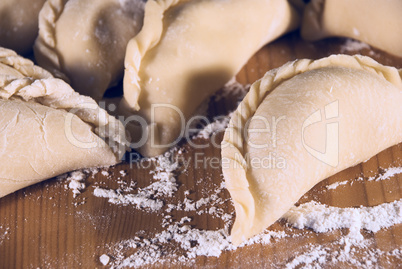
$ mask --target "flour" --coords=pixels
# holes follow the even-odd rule
[[[349,241],[344,238],[341,238],[329,243],[322,245],[308,244],[305,251],[296,255],[290,262],[286,263],[284,267],[288,269],[299,268],[320,268],[346,267],[361,268],[365,269],[380,268],[378,265],[379,261],[379,257],[381,257],[383,265],[387,264],[390,268],[397,261],[402,259],[401,249],[397,249],[390,251],[383,251],[376,249],[374,240],[364,240],[357,242]]]
[[[397,224],[402,223],[402,199],[389,203],[385,203],[372,207],[346,208],[330,207],[332,206],[323,205],[313,201],[301,205],[297,207],[293,207],[282,217],[291,225],[299,229],[308,228],[312,229],[316,232],[322,233],[337,229],[346,228],[358,230],[363,229],[373,232],[377,232],[382,228],[387,228]]]
[[[325,187],[329,190],[333,190],[339,187],[340,186],[342,186],[348,184],[348,183],[351,184],[353,184],[349,182],[351,181],[346,180],[341,182],[336,182],[330,185],[328,185]]]
[[[229,228],[233,220],[233,214],[226,214],[223,228],[216,230],[201,230],[190,226],[191,218],[185,217],[175,222],[168,213],[175,210],[196,211],[203,207],[213,208],[215,204],[224,201],[219,195],[224,189],[223,183],[208,196],[201,198],[196,201],[189,199],[190,191],[185,191],[184,200],[174,204],[167,204],[165,210],[161,212],[164,216],[162,225],[163,231],[155,234],[151,237],[137,237],[123,241],[113,247],[114,251],[112,255],[115,259],[112,263],[112,268],[139,267],[167,261],[171,264],[189,264],[197,257],[203,256],[208,257],[219,257],[224,252],[231,251],[255,244],[267,245],[275,241],[296,236],[288,234],[283,231],[267,231],[252,238],[237,247],[231,244]],[[336,229],[349,228],[349,233],[326,245],[316,244],[309,244],[304,252],[299,253],[290,261],[282,264],[287,268],[295,268],[302,265],[306,268],[320,268],[329,264],[336,265],[340,263],[365,268],[372,268],[373,264],[378,264],[378,255],[388,258],[402,259],[400,250],[396,249],[386,252],[376,249],[371,241],[364,239],[360,232],[361,228],[371,232],[375,232],[402,222],[401,204],[402,199],[391,203],[386,203],[373,207],[347,208],[340,208],[323,205],[312,201],[291,209],[284,217],[289,224],[300,229],[309,228],[318,233],[329,232]],[[132,255],[125,256],[126,250],[135,251]],[[210,210],[203,211],[208,214]]]
[[[326,233],[345,228],[349,229],[348,233],[324,244],[311,244],[304,246],[304,250],[295,252],[295,256],[290,260],[277,261],[277,266],[289,268],[320,268],[331,264],[335,266],[344,265],[366,268],[377,267],[379,254],[392,264],[402,259],[400,249],[394,249],[387,252],[376,248],[372,240],[363,239],[362,230],[374,233],[402,222],[401,200],[372,207],[346,208],[339,208],[320,204],[313,201],[293,207],[282,217],[290,226],[299,229],[310,229],[301,234],[282,231],[268,230],[244,242],[238,248],[232,244],[229,231],[234,219],[234,212],[226,212],[222,207],[223,203],[228,203],[228,198],[223,197],[225,186],[224,182],[218,185],[207,183],[207,177],[197,183],[210,186],[211,190],[200,198],[195,200],[190,198],[194,191],[185,186],[183,198],[175,203],[167,203],[166,198],[175,196],[179,190],[175,175],[180,166],[174,157],[174,153],[182,154],[180,149],[169,152],[163,156],[152,159],[157,167],[151,172],[154,181],[144,188],[131,188],[138,193],[133,195],[118,193],[128,186],[123,186],[118,190],[103,190],[97,187],[94,192],[95,196],[105,197],[114,200],[118,203],[133,205],[138,209],[146,211],[157,211],[162,218],[161,226],[162,232],[149,235],[140,234],[109,247],[111,251],[107,254],[113,258],[108,264],[113,268],[140,267],[167,262],[171,264],[186,265],[193,263],[197,257],[219,257],[225,252],[229,252],[256,244],[268,245],[289,238],[295,238],[311,231],[319,233]],[[186,216],[176,221],[173,215],[178,212],[188,212],[192,214],[207,214],[223,221],[223,227],[213,230],[203,230],[191,226],[192,218]],[[399,167],[384,169],[377,177],[363,180],[385,180],[401,172]],[[130,201],[131,197],[141,198],[140,203]]]
[[[224,131],[227,126],[228,125],[230,120],[231,114],[227,115],[229,116],[216,117],[214,121],[208,124],[200,131],[199,132],[196,137],[198,138],[209,139],[211,135]]]
[[[110,257],[108,255],[104,254],[100,256],[99,260],[102,264],[106,266],[110,261]]]
[[[170,212],[174,210],[179,211],[196,211],[198,215],[204,214],[208,214],[213,216],[217,218],[223,218],[228,219],[228,217],[224,210],[215,206],[224,204],[227,200],[220,197],[219,198],[219,194],[224,190],[225,186],[225,182],[221,182],[220,186],[213,187],[214,192],[206,197],[201,198],[196,201],[191,200],[193,199],[188,198],[189,192],[184,193],[185,197],[183,201],[180,201],[176,204],[167,204],[168,208],[167,208],[166,212]]]
[[[244,85],[238,82],[237,83],[236,77],[234,77],[228,82],[227,82],[225,86],[213,96],[215,102],[219,101],[219,100],[228,98],[228,96],[236,96],[239,101],[244,98],[244,97],[247,93],[251,85],[250,84]]]
[[[379,181],[389,179],[397,175],[402,173],[402,167],[390,167],[384,171],[378,176],[376,176],[368,178],[368,181]]]
[[[85,188],[85,179],[87,178],[87,174],[83,171],[79,170],[66,174],[62,175],[57,178],[60,180],[67,181],[67,185],[65,185],[65,188],[72,190],[73,196],[75,199]]]
[[[218,214],[219,205],[228,201],[219,196],[225,188],[223,181],[220,186],[213,187],[213,192],[195,201],[189,198],[191,191],[187,189],[184,193],[184,199],[176,204],[166,204],[161,207],[159,212],[163,215],[162,227],[163,231],[152,236],[138,237],[123,241],[113,247],[113,257],[112,268],[138,267],[167,262],[171,264],[187,264],[192,262],[198,257],[219,257],[224,253],[255,244],[269,245],[278,240],[297,236],[293,234],[288,234],[283,231],[274,231],[268,230],[248,240],[237,247],[230,242],[229,228],[233,221],[233,214],[228,214],[223,210]],[[340,208],[323,205],[312,201],[291,209],[284,217],[288,224],[299,229],[309,228],[316,232],[322,233],[344,228],[349,228],[349,233],[326,245],[318,245],[310,244],[304,252],[297,253],[291,261],[282,263],[285,268],[295,268],[302,265],[306,268],[319,268],[328,264],[336,265],[340,263],[366,268],[378,263],[378,255],[402,259],[400,250],[396,249],[389,252],[384,252],[375,248],[371,242],[364,239],[360,229],[375,232],[402,222],[401,207],[402,199],[391,203],[386,203],[373,207],[347,208]],[[211,214],[222,219],[225,227],[215,230],[200,230],[187,224],[193,220],[187,216],[175,222],[170,213],[177,211],[196,212],[202,214]],[[162,162],[166,165],[161,169],[155,171],[171,171],[178,168],[176,164],[169,169],[168,162]],[[135,253],[126,256],[128,250]],[[358,258],[355,253],[360,253]]]
[[[219,257],[225,251],[232,251],[255,243],[268,244],[272,242],[272,240],[284,238],[286,236],[284,232],[269,231],[248,240],[238,247],[231,244],[230,238],[227,227],[215,231],[207,230],[201,230],[193,228],[189,225],[184,224],[192,220],[185,216],[178,222],[167,227],[163,232],[156,234],[153,238],[141,239],[139,237],[124,241],[116,247],[120,251],[115,255],[117,262],[114,268],[137,267],[153,264],[157,262],[169,261],[169,263],[185,263],[193,261],[197,257],[201,256],[210,257]],[[125,257],[123,253],[128,249],[136,249],[135,254]],[[175,252],[167,252],[166,249],[175,249]]]
[[[89,176],[93,176],[97,174],[100,170],[97,168],[88,168],[86,169],[78,170],[61,175],[56,178],[57,180],[61,182],[65,182],[64,188],[66,189],[70,189],[73,193],[73,197],[75,198],[85,190],[86,186],[85,181]],[[83,201],[78,203],[79,202],[77,202],[73,204],[77,205],[85,203],[85,199],[84,198]]]
[[[319,245],[310,245],[309,250],[297,256],[290,262],[286,264],[286,268],[294,268],[303,264],[307,269],[309,264],[314,268],[320,268],[321,265],[337,264],[341,262],[361,268],[372,268],[373,264],[377,264],[379,255],[386,257],[392,256],[402,260],[401,252],[398,248],[387,253],[369,246],[373,244],[370,240],[366,240],[361,233],[361,229],[372,232],[377,232],[383,228],[387,228],[402,223],[402,199],[390,203],[386,203],[371,207],[349,208],[340,208],[323,205],[313,201],[291,208],[283,217],[289,224],[299,229],[308,228],[320,233],[327,232],[336,229],[349,228],[349,233],[345,236],[331,243],[326,247]],[[363,249],[359,255],[363,257],[357,258],[354,255],[359,249]],[[335,252],[334,249],[340,249]]]
[[[152,212],[160,210],[164,205],[164,201],[156,198],[161,197],[172,197],[177,190],[178,186],[174,174],[175,170],[178,168],[178,164],[177,160],[173,160],[172,156],[176,150],[176,149],[169,151],[163,155],[154,158],[150,158],[146,161],[152,161],[156,163],[156,168],[151,173],[155,181],[146,187],[144,188],[137,188],[137,193],[133,194],[129,193],[124,193],[126,192],[135,190],[134,185],[130,185],[127,189],[126,185],[115,190],[96,187],[94,190],[93,194],[97,197],[107,198],[110,203],[116,204],[129,205],[129,204],[133,205],[138,209],[143,209]],[[119,172],[121,175],[125,174],[124,170]]]
[[[353,51],[359,51],[363,49],[371,49],[371,47],[367,44],[360,41],[355,40],[351,39],[346,39],[345,43],[341,46],[341,53],[343,53]]]
[[[305,265],[311,264],[311,263],[315,262],[319,264],[325,264],[327,251],[321,246],[314,247],[313,245],[309,244],[310,251],[302,254],[293,259],[292,261],[286,264],[286,268],[291,269],[295,268],[300,265],[304,264]]]
[[[372,181],[378,181],[387,180],[393,178],[393,177],[402,173],[402,167],[389,167],[391,168],[383,169],[380,173],[380,175],[371,177],[364,179],[363,177],[359,177],[356,179],[347,180],[339,182],[336,182],[332,184],[326,186],[327,191],[328,190],[333,190],[339,187],[340,186],[351,185],[356,181],[365,181],[363,180]]]
[[[115,190],[105,189],[96,187],[93,194],[97,197],[107,198],[110,203],[114,204],[133,205],[138,209],[145,209],[151,211],[157,211],[161,209],[164,203],[160,200],[148,198],[151,197],[147,193],[129,194],[122,194],[119,190]]]
[[[10,228],[8,227],[6,227],[0,226],[0,245],[3,241],[8,240],[10,232]]]

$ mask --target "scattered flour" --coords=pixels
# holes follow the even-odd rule
[[[379,261],[379,257],[381,257],[381,262],[388,264],[390,269],[397,259],[399,262],[402,258],[401,249],[396,249],[388,252],[377,249],[372,245],[375,245],[374,240],[353,241],[346,238],[341,238],[330,243],[324,245],[308,244],[305,251],[301,253],[296,253],[296,256],[290,262],[286,263],[284,267],[288,269],[299,268],[334,268],[338,267],[345,268],[362,268],[366,269],[379,268],[383,268],[378,265]]]
[[[152,238],[145,239],[135,238],[121,242],[118,247],[115,248],[119,250],[115,256],[117,261],[114,268],[136,267],[154,264],[158,262],[169,261],[169,263],[184,263],[193,261],[197,256],[218,257],[225,251],[231,251],[246,246],[257,243],[267,244],[271,242],[275,239],[280,239],[286,237],[285,232],[268,231],[248,240],[238,247],[231,244],[230,238],[227,227],[215,231],[207,230],[200,230],[184,224],[192,220],[187,217],[183,217],[179,222],[168,226],[163,232],[157,234]],[[124,251],[128,249],[137,249],[135,253],[127,257],[124,256]],[[175,251],[168,252],[167,249],[175,249]]]
[[[244,85],[238,82],[237,83],[236,77],[233,77],[223,88],[214,95],[214,101],[216,102],[222,99],[226,99],[229,96],[236,96],[238,100],[239,101],[244,98],[244,97],[247,93],[251,85],[250,84]]]
[[[110,261],[110,257],[108,255],[104,254],[100,256],[99,260],[105,267]]]
[[[176,204],[168,204],[166,212],[170,212],[174,210],[179,211],[196,211],[198,215],[205,214],[209,214],[217,218],[223,218],[228,219],[228,217],[224,210],[215,206],[220,205],[225,203],[229,199],[224,199],[218,196],[224,190],[225,186],[225,182],[221,182],[220,187],[215,187],[213,193],[205,197],[201,198],[196,201],[194,201],[188,198],[189,192],[185,192],[185,197],[183,201],[180,201]]]
[[[98,187],[94,189],[94,195],[97,197],[107,198],[110,203],[127,205],[129,204],[133,205],[138,209],[144,209],[150,211],[158,211],[164,206],[164,202],[157,197],[172,197],[177,190],[178,187],[174,173],[179,165],[177,161],[172,159],[175,149],[162,155],[154,158],[150,158],[146,161],[154,161],[157,167],[151,173],[155,181],[146,187],[144,188],[138,188],[137,193],[133,194],[124,192],[134,190],[132,185],[128,188],[119,188],[115,190],[102,188]]]
[[[211,193],[204,197],[194,201],[189,198],[190,190],[184,191],[184,199],[176,204],[161,204],[159,213],[163,216],[162,226],[163,231],[152,236],[137,236],[113,246],[111,255],[114,259],[111,263],[112,268],[138,267],[167,262],[171,264],[188,264],[194,261],[196,257],[202,256],[209,257],[219,257],[222,253],[255,244],[270,244],[274,241],[289,237],[296,237],[297,235],[290,235],[283,231],[267,231],[252,238],[237,247],[232,244],[229,233],[229,228],[233,221],[233,214],[228,214],[216,206],[228,201],[219,196],[225,188],[224,182],[220,186],[216,186]],[[402,222],[402,212],[401,207],[402,199],[391,203],[386,203],[373,207],[347,208],[340,208],[323,205],[313,201],[292,208],[283,218],[292,226],[300,229],[309,228],[316,232],[329,232],[336,229],[349,228],[349,233],[326,245],[320,244],[309,244],[304,252],[296,253],[294,258],[288,262],[284,261],[283,267],[290,268],[299,268],[302,264],[304,268],[320,268],[330,264],[336,265],[342,263],[363,268],[369,268],[378,263],[378,254],[388,258],[402,259],[400,250],[396,249],[389,252],[385,252],[378,249],[368,240],[364,239],[361,233],[361,228],[373,233]],[[174,222],[170,213],[174,211],[193,211],[199,214],[210,214],[223,220],[224,227],[217,230],[201,230],[188,225],[192,218],[186,217]],[[177,164],[163,157],[159,162],[164,164],[162,168],[154,169],[154,174],[168,171],[169,178],[174,179],[174,170],[178,168]],[[164,192],[171,196],[177,189]],[[167,176],[156,176],[156,179],[163,180]],[[383,175],[389,175],[394,174],[385,171]],[[157,186],[158,193],[163,193]],[[386,171],[400,171],[394,169]]]
[[[394,176],[402,173],[402,167],[391,167],[387,169],[385,169],[385,171],[378,176],[368,178],[368,181],[379,181],[388,179]]]
[[[383,169],[383,171],[378,176],[370,177],[365,180],[369,181],[380,181],[389,179],[397,175],[402,173],[402,167],[389,167],[391,168]],[[364,180],[363,176],[358,178],[353,180],[353,179],[334,183],[326,186],[327,190],[333,190],[339,187],[340,186],[351,185],[356,181],[362,181]]]
[[[336,182],[330,185],[328,185],[325,187],[329,190],[332,190],[338,188],[340,186],[341,186],[345,185],[349,183],[351,184],[353,183],[351,183],[347,180],[340,182]]]
[[[65,185],[65,187],[72,190],[73,196],[75,199],[85,188],[85,179],[87,178],[87,174],[83,171],[79,170],[66,174],[62,175],[57,178],[60,180],[65,180],[67,181],[67,185]]]
[[[359,36],[360,34],[359,30],[357,28],[353,28],[353,33],[355,36]]]
[[[73,197],[76,198],[86,188],[85,181],[90,175],[93,176],[99,172],[99,169],[95,168],[89,168],[91,169],[86,169],[78,170],[61,175],[57,177],[58,182],[59,181],[66,182],[65,186],[64,184],[65,189],[71,189],[73,194]],[[78,205],[78,202],[74,204]],[[85,202],[80,203],[81,204]]]
[[[378,255],[402,259],[401,250],[397,249],[387,252],[374,248],[372,241],[363,238],[359,229],[365,229],[372,232],[376,232],[380,230],[402,222],[401,204],[402,200],[373,207],[347,208],[340,208],[325,206],[314,202],[310,202],[291,209],[285,216],[288,223],[300,229],[305,228],[310,228],[317,232],[326,232],[336,229],[349,228],[350,232],[334,241],[326,244],[309,244],[304,252],[298,254],[289,262],[285,264],[285,268],[296,268],[303,264],[307,268],[319,268],[326,265],[343,263],[364,268],[369,268],[378,263]],[[248,240],[237,247],[231,244],[229,232],[229,221],[225,221],[225,227],[217,230],[202,230],[194,228],[187,224],[191,219],[187,216],[180,220],[165,227],[163,231],[150,238],[143,238],[137,237],[122,242],[114,247],[115,252],[114,257],[113,268],[137,267],[166,262],[177,264],[187,264],[199,256],[212,257],[219,257],[223,252],[230,251],[254,244],[270,244],[274,241],[289,237],[294,237],[282,231],[266,231]],[[128,256],[124,255],[128,249],[136,252]]]
[[[310,228],[319,233],[326,232],[336,229],[347,228],[359,231],[362,229],[373,232],[377,232],[382,228],[387,228],[397,224],[402,223],[402,199],[389,203],[385,203],[372,207],[346,208],[330,207],[332,206],[323,205],[313,201],[303,204],[297,207],[292,207],[283,217],[288,223],[297,228],[301,229],[306,228]]]
[[[150,211],[157,211],[161,209],[163,205],[163,202],[159,200],[149,198],[152,196],[146,192],[140,192],[136,194],[125,194],[121,193],[120,189],[114,190],[109,189],[105,189],[97,187],[95,188],[93,193],[96,197],[100,197],[107,198],[110,203],[115,204],[121,204],[126,205],[130,204],[135,205],[137,209],[147,209]]]
[[[402,199],[390,203],[386,203],[371,207],[349,208],[340,208],[323,205],[313,201],[291,208],[283,217],[289,224],[299,229],[308,228],[320,233],[343,228],[349,228],[349,233],[345,236],[341,237],[333,242],[329,243],[325,246],[321,245],[314,245],[310,244],[305,252],[299,254],[290,262],[286,264],[286,268],[295,268],[301,265],[305,268],[319,268],[343,263],[361,268],[369,268],[378,267],[378,257],[381,256],[386,259],[393,257],[401,261],[402,257],[400,248],[389,252],[382,251],[373,247],[374,240],[366,240],[360,232],[361,228],[371,232],[377,232],[383,228],[388,228],[394,225],[402,223]]]
[[[227,116],[216,117],[214,121],[208,124],[200,131],[199,132],[196,137],[198,138],[202,138],[206,139],[210,138],[211,135],[224,131],[227,126],[228,125],[230,120],[231,114]]]
[[[0,226],[0,244],[5,240],[7,240],[9,236],[10,232],[10,228],[8,227],[4,228],[6,227]]]
[[[364,49],[371,49],[371,47],[367,44],[360,41],[355,40],[351,39],[346,39],[345,43],[341,46],[341,53],[343,53],[351,51],[358,51]]]

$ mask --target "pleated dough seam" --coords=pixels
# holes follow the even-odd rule
[[[47,0],[43,6],[39,14],[39,32],[34,47],[35,50],[41,50],[42,55],[46,55],[46,58],[49,63],[51,67],[50,71],[54,76],[62,79],[68,83],[70,82],[67,76],[62,72],[60,63],[62,60],[61,56],[57,53],[56,48],[57,42],[55,34],[56,30],[55,29],[57,22],[63,12],[64,8],[66,4],[69,0]]]
[[[11,98],[19,98],[25,101],[34,101],[42,105],[58,109],[62,109],[70,113],[69,110],[76,110],[75,115],[85,122],[91,125],[98,136],[108,139],[122,146],[122,152],[112,148],[113,152],[117,155],[122,155],[128,147],[128,142],[126,138],[125,130],[121,122],[108,114],[106,111],[99,107],[93,99],[87,96],[83,96],[76,92],[66,83],[58,78],[54,78],[46,71],[40,67],[34,65],[31,61],[18,56],[14,51],[0,47],[0,62],[13,68],[18,63],[23,63],[26,68],[20,73],[31,77],[16,78],[8,81],[8,84],[0,86],[0,98],[7,100]],[[92,109],[96,107],[99,111]]]
[[[4,48],[0,48],[0,63],[11,67],[17,71],[23,76],[36,79],[50,78],[53,76],[49,72],[42,68],[41,67],[35,66],[33,62],[20,56],[12,50]],[[2,84],[2,88],[6,86],[5,84]]]

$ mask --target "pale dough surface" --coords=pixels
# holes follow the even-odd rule
[[[25,54],[31,51],[35,40],[38,34],[38,15],[43,5],[46,0],[0,0],[0,46],[6,47],[14,50],[21,54]]]
[[[137,34],[142,26],[144,0],[48,0],[41,11],[39,18],[39,36],[35,44],[35,56],[39,64],[56,76],[70,82],[72,87],[82,94],[87,95],[99,100],[107,89],[118,81],[122,77],[124,68],[124,58],[126,46],[129,40]]]
[[[139,134],[146,138],[146,145],[140,145],[138,149],[144,156],[155,156],[163,153],[173,144],[183,130],[182,126],[197,110],[204,101],[233,77],[254,53],[266,43],[297,27],[299,22],[298,12],[285,0],[203,0],[195,1],[173,0],[147,1],[145,9],[144,26],[138,35],[129,42],[125,58],[124,99],[120,109],[127,115],[135,114],[143,118],[148,125]],[[152,119],[152,105],[165,105],[154,109],[154,114]],[[139,130],[133,127],[135,133]]]
[[[402,1],[398,0],[388,0],[384,1],[370,0],[312,0],[306,7],[301,28],[301,33],[302,37],[308,40],[318,40],[326,37],[339,36],[353,38],[367,43],[375,47],[397,56],[402,57],[402,17]]]
[[[250,237],[261,232],[281,217],[305,193],[320,181],[342,170],[366,160],[383,150],[402,141],[402,87],[401,72],[391,67],[384,66],[367,57],[359,56],[334,55],[317,61],[305,60],[298,60],[286,64],[281,68],[270,71],[260,80],[254,83],[249,92],[234,113],[226,130],[222,144],[222,156],[223,172],[227,187],[235,204],[236,218],[231,234],[233,243],[237,244]]]
[[[109,166],[118,163],[126,150],[126,140],[124,128],[120,122],[109,115],[97,105],[93,99],[77,94],[70,86],[60,79],[53,78],[50,73],[35,65],[30,61],[19,56],[11,50],[0,48],[0,112],[1,116],[0,122],[0,197],[4,196],[21,188],[72,170],[91,167]]]

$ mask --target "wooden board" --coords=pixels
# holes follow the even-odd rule
[[[113,189],[122,184],[117,182],[118,178],[128,183],[135,181],[138,187],[144,187],[152,182],[151,167],[138,169],[135,164],[124,163],[109,169],[109,177],[100,173],[86,179],[86,190],[75,199],[64,181],[53,179],[17,192],[0,199],[0,268],[102,268],[99,258],[104,253],[114,256],[114,245],[140,234],[151,235],[161,231],[161,213],[148,213],[130,206],[110,204],[106,199],[93,196],[93,191],[96,186]],[[325,186],[335,182],[379,175],[385,168],[402,165],[402,143],[382,152],[364,163],[341,172],[318,184],[298,202],[302,203],[312,200],[337,207],[372,206],[402,198],[402,178],[400,174],[383,181],[355,181],[353,185],[345,185],[329,192]],[[305,229],[301,230],[289,227],[282,221],[278,221],[269,229],[301,236],[274,240],[269,245],[255,244],[232,251],[226,251],[219,258],[211,257],[197,257],[194,264],[174,264],[169,260],[150,266],[158,268],[195,267],[221,268],[225,267],[234,268],[254,267],[259,268],[282,267],[290,261],[310,243],[335,248],[331,243],[341,236],[347,233],[346,229],[320,234]],[[298,58],[310,58],[315,59],[342,52],[349,54],[358,53],[371,56],[380,63],[402,68],[402,60],[375,49],[364,48],[358,51],[345,50],[345,39],[334,38],[312,43],[302,41],[296,31],[266,46],[253,56],[237,76],[237,80],[243,84],[251,83],[263,76],[266,71]],[[182,156],[191,162],[187,170],[181,169],[177,176],[180,187],[175,196],[168,199],[171,204],[183,199],[185,190],[190,190],[189,197],[196,200],[212,192],[223,180],[220,168],[208,166],[195,168],[197,155],[202,153],[204,157],[220,158],[220,150],[212,145],[212,141],[198,138],[194,141],[208,145],[203,149],[194,149],[188,144],[182,144]],[[364,232],[364,237],[374,239],[372,247],[387,251],[402,247],[402,224],[374,233]],[[190,224],[195,228],[213,230],[223,228],[223,221],[208,214],[199,215],[195,212],[176,211],[172,213],[174,219],[190,216],[192,220]],[[225,114],[235,108],[236,96],[229,96],[218,101],[210,101],[209,116]],[[395,268],[400,266],[401,260],[376,255],[377,261],[374,265],[386,268]],[[225,189],[219,196],[225,201],[220,207],[227,213],[233,214],[233,206]],[[218,143],[222,138],[222,132],[215,137]],[[121,169],[127,172],[126,177],[120,174]],[[343,267],[347,264],[339,263],[336,267]],[[127,254],[134,250],[127,248]]]

